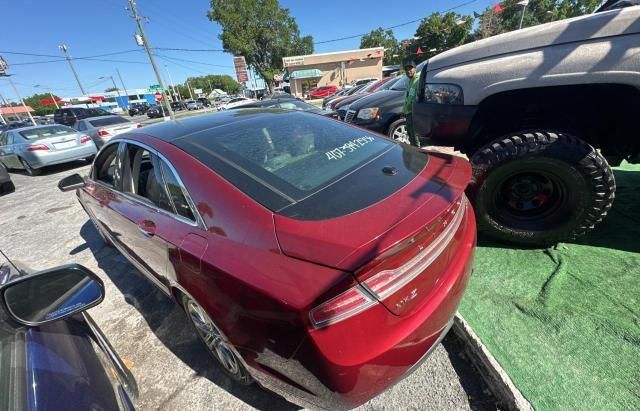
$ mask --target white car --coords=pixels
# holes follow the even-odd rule
[[[256,100],[244,97],[235,97],[230,100],[225,104],[219,107],[223,110],[225,110],[233,108],[247,103],[248,102],[254,101]]]

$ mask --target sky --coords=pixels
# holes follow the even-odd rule
[[[92,58],[101,60],[74,60],[73,64],[85,89],[89,94],[98,94],[113,86],[110,76],[122,87],[116,69],[121,73],[126,89],[143,88],[158,83],[144,49],[135,44],[136,25],[129,12],[127,0],[0,0],[0,14],[2,18],[2,33],[0,37],[0,54],[10,66],[8,71],[23,97],[47,90],[62,97],[77,96],[81,94],[73,75],[58,46],[65,43],[71,57],[87,57],[132,50],[127,53]],[[315,43],[365,33],[379,27],[389,27],[425,17],[436,11],[442,11],[468,2],[455,11],[465,15],[482,10],[497,0],[405,0],[393,6],[391,2],[354,0],[280,0],[281,6],[289,9],[300,29],[302,35],[312,35]],[[136,0],[140,15],[147,18],[144,28],[151,47],[190,49],[223,49],[218,36],[222,28],[207,19],[210,3],[206,0]],[[234,77],[231,54],[221,52],[202,52],[161,50],[155,60],[164,81],[168,83],[169,75],[175,84],[184,82],[185,78],[208,74],[228,74]],[[360,37],[314,45],[314,52],[331,52],[359,48]],[[393,29],[398,40],[412,37],[420,22],[413,22]],[[0,93],[8,100],[15,101],[16,95],[5,78],[0,80]],[[41,57],[10,53],[26,53],[48,55]],[[63,60],[46,63],[42,61]]]

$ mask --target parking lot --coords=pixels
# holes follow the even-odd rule
[[[29,177],[21,172],[11,173],[17,191],[0,196],[0,225],[2,229],[0,247],[10,258],[36,271],[65,263],[80,263],[97,273],[105,281],[106,297],[103,303],[89,311],[135,376],[140,392],[138,405],[140,409],[299,409],[295,405],[254,385],[246,387],[232,383],[220,372],[191,329],[180,308],[152,285],[116,250],[105,245],[73,194],[60,192],[56,186],[61,178],[74,173],[86,174],[89,168],[83,161],[46,168],[41,176]],[[400,383],[364,405],[361,409],[496,409],[495,404],[479,377],[461,354],[459,343],[450,335],[420,368]]]

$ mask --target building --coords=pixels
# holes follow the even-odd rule
[[[130,105],[134,103],[141,103],[145,102],[152,105],[157,104],[155,94],[159,92],[155,89],[144,88],[146,89],[126,89],[127,95],[124,90],[120,90],[111,92],[95,93],[83,96],[71,97],[62,98],[61,105],[69,106],[92,107],[100,107],[112,111],[127,110]]]
[[[18,106],[8,106],[0,107],[0,123],[3,122],[7,123],[10,122],[26,121],[29,120],[29,116],[27,112],[34,113],[34,109],[29,106],[25,106],[27,107],[26,111],[22,105]]]
[[[283,62],[286,72],[284,81],[288,80],[291,93],[298,96],[304,96],[310,89],[320,86],[334,85],[339,87],[343,87],[363,78],[382,78],[382,68],[384,53],[384,47],[372,48],[298,56],[284,57]]]

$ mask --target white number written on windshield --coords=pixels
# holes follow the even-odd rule
[[[325,152],[325,154],[328,160],[337,160],[341,159],[345,157],[350,153],[352,153],[370,142],[374,141],[374,138],[369,136],[364,136],[359,138],[351,140],[339,147],[337,147],[329,151]]]

